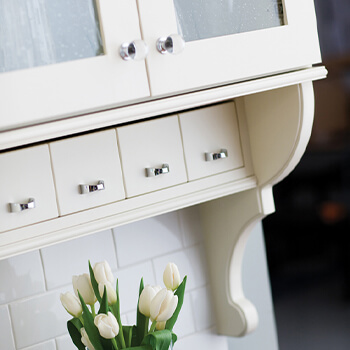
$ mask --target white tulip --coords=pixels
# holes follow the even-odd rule
[[[111,270],[110,266],[107,261],[102,261],[104,262],[99,262],[94,265],[93,270],[95,278],[98,284],[99,283],[104,283],[108,281],[109,282],[112,284],[114,284],[114,277]]]
[[[173,290],[173,291],[177,289],[181,282],[180,276],[178,268],[175,263],[171,263],[169,262],[166,267],[163,274],[163,280],[165,285],[168,289]]]
[[[100,296],[103,297],[104,289],[105,285],[107,294],[108,304],[111,305],[115,304],[117,302],[117,298],[116,291],[113,286],[110,282],[106,281],[107,282],[99,283],[98,285]]]
[[[91,343],[86,331],[85,328],[81,328],[81,342],[90,350],[95,350],[95,349]]]
[[[98,329],[101,336],[106,339],[111,339],[117,336],[119,332],[119,325],[116,318],[115,317],[111,312],[108,312],[108,314],[100,314],[95,317],[94,322],[94,323]]]
[[[178,297],[174,295],[172,291],[165,288],[158,292],[151,302],[150,309],[150,314],[151,320],[161,322],[167,321],[173,314],[177,306],[178,301]]]
[[[97,300],[95,295],[91,284],[90,277],[88,274],[83,274],[81,275],[72,277],[72,280],[74,291],[77,297],[78,297],[78,290],[87,305],[93,305],[95,304]]]
[[[166,321],[162,322],[157,322],[156,325],[156,329],[159,330],[164,330],[166,325]]]
[[[60,299],[63,306],[69,314],[73,316],[74,317],[79,318],[82,314],[82,307],[79,298],[78,298],[71,292],[67,292],[64,294],[60,294]]]
[[[142,291],[140,296],[139,299],[139,311],[144,315],[147,317],[150,317],[150,307],[152,299],[154,298],[157,293],[161,290],[161,286],[156,286],[146,285]]]

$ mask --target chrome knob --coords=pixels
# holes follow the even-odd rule
[[[218,152],[210,153],[205,153],[205,160],[207,161],[211,161],[226,158],[228,157],[228,154],[227,149],[222,149]]]
[[[13,212],[19,212],[30,209],[34,209],[36,205],[35,204],[35,199],[30,197],[27,203],[9,203],[10,207],[10,211]]]
[[[119,53],[123,60],[129,61],[130,60],[141,60],[145,59],[148,53],[148,47],[144,41],[140,40],[136,40],[132,42],[126,42],[121,45]]]
[[[93,185],[89,184],[81,184],[79,185],[80,193],[82,194],[93,193],[91,192],[101,191],[105,189],[104,181],[100,180],[97,184]]]
[[[167,37],[162,37],[157,40],[156,46],[158,51],[163,54],[178,54],[180,53],[184,50],[185,46],[185,42],[181,35],[175,34],[173,34]]]
[[[146,176],[149,177],[154,177],[159,175],[168,173],[170,172],[169,165],[167,164],[163,164],[161,168],[146,168]]]

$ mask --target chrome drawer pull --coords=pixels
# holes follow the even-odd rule
[[[136,61],[145,59],[148,53],[148,48],[144,41],[140,40],[136,40],[132,42],[126,42],[121,45],[119,53],[123,60],[127,61],[134,60]]]
[[[228,154],[227,149],[221,149],[219,153],[208,153],[210,152],[205,153],[205,160],[207,161],[211,161],[219,159],[227,158],[228,156]]]
[[[149,177],[154,177],[159,175],[168,173],[170,172],[169,165],[167,164],[163,164],[161,168],[146,168],[146,176]]]
[[[105,189],[104,181],[100,180],[101,181],[98,181],[97,185],[91,185],[81,184],[79,185],[80,191],[81,194],[85,194],[94,192],[99,191],[101,191]]]
[[[171,54],[175,55],[180,53],[184,50],[185,46],[185,40],[180,35],[176,34],[173,34],[167,37],[162,37],[158,39],[156,43],[156,47],[159,53],[164,54]]]
[[[29,198],[28,201],[28,203],[10,203],[10,211],[13,212],[19,212],[30,209],[34,209],[36,205],[35,204],[35,199],[33,198]]]

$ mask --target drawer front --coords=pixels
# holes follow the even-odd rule
[[[24,226],[54,218],[58,216],[55,191],[50,160],[49,150],[47,144],[38,146],[1,154],[0,157],[0,232]]]
[[[187,178],[180,132],[177,115],[164,118],[140,123],[118,128],[117,131],[118,136],[127,197],[131,197],[187,182]]]
[[[60,214],[64,215],[99,206],[105,204],[121,200],[125,198],[115,129],[105,131],[76,137],[50,143],[50,148],[58,200]]]
[[[223,172],[236,169],[244,166],[237,116],[234,102],[227,103],[205,108],[187,112],[180,114],[180,123],[182,132],[184,149],[188,175],[190,181]]]

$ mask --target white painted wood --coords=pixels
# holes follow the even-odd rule
[[[135,0],[99,0],[100,15],[106,55],[63,63],[5,73],[0,74],[0,94],[1,98],[0,111],[0,130],[52,120],[74,115],[103,109],[133,100],[137,100],[149,96],[149,92],[145,61],[123,61],[119,54],[119,47],[124,42],[129,42],[141,38],[137,8]]]
[[[323,67],[314,67],[297,71],[230,85],[181,95],[133,105],[71,118],[48,123],[43,123],[26,127],[0,132],[0,149],[5,149],[31,143],[97,129],[102,128],[120,123],[124,123],[143,119],[163,114],[170,114],[181,110],[193,108],[227,100],[235,97],[244,96],[260,92],[301,83],[325,78],[327,74],[327,70]]]
[[[264,206],[264,197],[258,188],[242,192],[213,201],[204,203],[200,207],[202,229],[205,239],[206,253],[211,283],[215,291],[213,298],[218,333],[233,336],[243,336],[253,331],[258,326],[258,315],[254,305],[245,298],[242,287],[242,261],[246,243],[251,230],[259,220],[269,213]]]
[[[95,207],[120,200],[125,199],[125,195],[115,129],[109,130],[66,139],[50,143],[50,149],[58,201],[60,215],[65,215],[79,211]],[[103,181],[105,189],[100,191],[85,194],[81,194],[79,184],[96,185],[99,181]]]
[[[187,178],[180,132],[178,120],[178,116],[172,116],[130,125],[123,127],[117,128],[118,138],[127,197],[131,197],[187,182]],[[153,177],[147,177],[146,172],[146,168],[162,168],[163,164],[169,164],[169,173],[163,174]]]
[[[210,107],[202,108],[179,114],[184,149],[189,181],[203,177],[243,167],[244,165],[238,121],[234,102],[230,102]],[[227,158],[207,161],[205,155],[207,153],[219,153],[221,149],[227,150]]]
[[[299,69],[321,61],[318,39],[314,5],[312,0],[284,0],[284,6],[288,25],[249,32],[196,41],[187,42],[184,51],[178,55],[163,55],[158,52],[155,44],[158,38],[178,33],[174,5],[172,0],[138,0],[142,32],[143,37],[150,49],[149,54],[146,60],[149,74],[151,92],[152,96],[161,96],[221,84],[243,80]],[[155,17],[155,13],[161,14]]]
[[[49,151],[47,144],[35,147],[29,148],[1,154],[0,155],[0,232],[32,224],[38,222],[51,219],[58,216],[54,186],[50,163]],[[20,212],[11,212],[9,203],[27,204],[29,198],[35,199],[35,208],[24,210]]]
[[[211,177],[153,192],[146,195],[131,198],[69,215],[52,220],[5,232],[0,235],[0,259],[26,252],[46,246],[65,241],[139,220],[158,215],[210,200],[256,187],[256,180],[254,176],[230,182],[231,173],[225,173]]]

